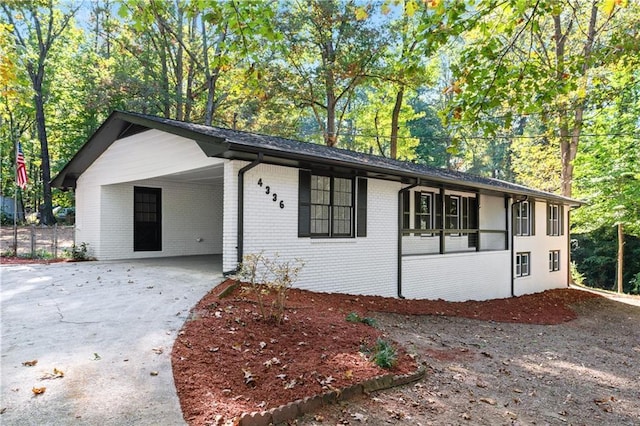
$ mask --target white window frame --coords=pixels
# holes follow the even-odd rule
[[[531,220],[531,204],[526,200],[520,202],[516,204],[515,218],[514,218],[516,226],[515,227],[515,236],[531,236],[532,225]],[[526,226],[526,230],[522,229]]]
[[[523,277],[531,275],[531,252],[516,252],[515,273],[515,277]]]
[[[549,271],[551,272],[555,272],[560,270],[560,250],[552,250],[550,251],[549,252]]]

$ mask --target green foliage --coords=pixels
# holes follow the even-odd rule
[[[361,323],[374,327],[376,326],[376,321],[374,318],[366,317],[360,317],[358,313],[354,312],[350,312],[346,317],[346,321],[351,322],[357,323]]]
[[[573,235],[571,258],[576,264],[577,272],[584,277],[583,284],[588,286],[616,291],[617,287],[615,283],[616,279],[617,239],[616,229],[612,227],[603,228],[587,233]],[[640,238],[632,236],[625,236],[623,287],[624,293],[629,293],[637,287],[637,281],[631,282],[640,271]]]
[[[71,259],[75,261],[85,261],[91,259],[88,252],[88,243],[83,242],[78,245],[74,244],[73,245],[70,250],[64,250],[63,255],[65,257]]]
[[[397,352],[394,346],[390,343],[384,340],[379,338],[376,342],[376,344],[371,351],[371,360],[378,366],[385,369],[390,369],[394,367],[397,363]]]

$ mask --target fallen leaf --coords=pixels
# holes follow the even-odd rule
[[[352,379],[353,377],[353,371],[351,370],[347,370],[344,375],[346,379]]]
[[[155,347],[157,348],[152,348],[152,351],[157,354],[161,354],[163,353],[163,349],[160,347]]]
[[[150,374],[152,376],[158,376],[159,372],[158,374],[158,371],[151,371]]]
[[[39,360],[31,360],[33,361],[28,361],[22,362],[23,367],[24,366],[31,367],[36,365],[38,361]]]
[[[100,360],[102,358],[96,353],[93,354],[94,356],[93,360],[96,361],[96,360]]]
[[[465,412],[460,415],[461,418],[465,420],[471,420],[471,416],[467,413]]]
[[[38,395],[42,394],[46,391],[46,387],[42,387],[38,388],[34,387],[33,386],[32,391],[35,394],[33,395]]]
[[[484,398],[484,397],[479,399],[480,401],[486,403],[490,405],[497,405],[497,401],[493,399],[489,398]]]
[[[248,370],[243,369],[244,377],[245,384],[249,386],[254,387],[256,386],[256,382],[255,378],[252,373]]]
[[[356,420],[361,422],[365,422],[366,421],[366,417],[363,414],[359,413],[356,413],[351,415],[351,417],[352,417]]]
[[[264,349],[267,345],[267,343],[262,341],[261,343],[260,341],[259,347],[260,345],[260,349]]]

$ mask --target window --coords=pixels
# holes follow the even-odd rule
[[[549,251],[549,271],[551,272],[560,270],[560,251],[558,250],[551,250],[553,251]]]
[[[516,254],[516,269],[515,273],[516,277],[530,276],[530,252],[521,252]]]
[[[356,179],[323,175],[316,175],[301,169],[299,184],[299,200],[298,233],[300,237],[307,236],[330,237],[351,237],[355,234],[360,237],[366,236],[367,179]],[[357,228],[353,228],[357,217]],[[357,200],[357,211],[355,205]]]
[[[415,192],[415,229],[433,229],[433,221],[434,217],[433,212],[433,193],[427,192]],[[434,235],[430,233],[428,234],[420,234],[423,236],[430,236]]]
[[[533,225],[534,221],[534,206],[533,202],[527,201],[522,201],[514,204],[514,232],[516,236],[527,236],[535,234]]]
[[[554,204],[547,204],[547,235],[554,236],[558,236],[563,235],[563,228],[562,224],[563,212],[563,206],[558,205]]]
[[[445,218],[446,229],[461,229],[461,219],[460,198],[459,196],[447,195],[445,198]],[[450,235],[456,235],[455,233]]]

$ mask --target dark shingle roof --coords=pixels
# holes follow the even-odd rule
[[[195,140],[207,155],[228,158],[251,159],[260,152],[271,162],[288,162],[294,165],[323,165],[359,171],[365,174],[383,176],[409,182],[419,178],[424,181],[519,195],[525,195],[579,205],[579,201],[496,179],[409,162],[401,161],[327,146],[260,134],[202,125],[136,113],[115,111],[104,123],[52,182],[54,186],[61,187],[73,186],[65,184],[76,179],[112,143],[119,138],[147,129],[157,129]]]

